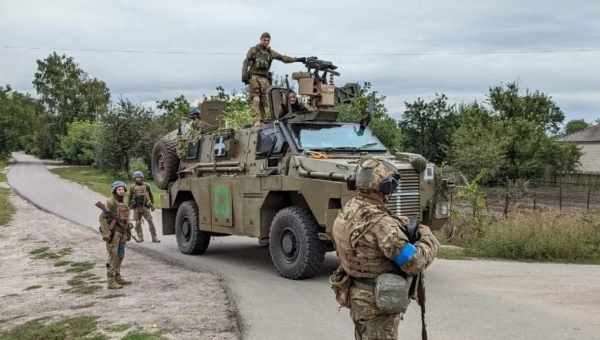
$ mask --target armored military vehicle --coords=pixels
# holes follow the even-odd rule
[[[437,229],[448,219],[447,183],[437,176],[436,167],[419,155],[404,153],[391,154],[368,128],[368,117],[360,123],[343,123],[337,121],[336,105],[352,100],[357,94],[357,86],[350,84],[336,89],[332,79],[339,74],[332,63],[310,57],[306,63],[307,71],[294,73],[291,78],[297,80],[300,103],[296,103],[288,88],[271,87],[266,96],[273,119],[259,127],[248,127],[234,130],[221,127],[220,118],[224,103],[209,101],[203,103],[198,117],[160,140],[153,149],[152,168],[154,178],[160,188],[167,191],[161,197],[163,235],[175,234],[179,250],[186,254],[204,254],[212,237],[242,235],[258,238],[260,244],[268,245],[273,265],[282,276],[292,279],[310,278],[317,273],[327,251],[335,250],[331,235],[331,228],[338,212],[351,197],[357,194],[351,183],[354,170],[361,157],[370,156],[388,159],[396,166],[400,175],[400,185],[386,204],[393,213],[414,218]]]

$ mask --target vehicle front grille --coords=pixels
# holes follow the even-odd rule
[[[400,170],[400,184],[394,193],[389,196],[387,204],[388,209],[398,216],[403,216],[419,218],[420,214],[420,179],[418,173],[411,169]]]

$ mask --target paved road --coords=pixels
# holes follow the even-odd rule
[[[459,261],[437,260],[428,271],[428,316],[431,339],[525,339],[529,340],[570,339],[600,339],[600,266],[522,263],[494,261]],[[197,270],[210,270],[222,274],[241,313],[244,338],[260,340],[353,339],[352,324],[345,310],[338,312],[326,282],[328,273],[336,267],[336,257],[329,255],[321,272],[316,278],[303,281],[293,281],[280,278],[272,269],[267,250],[258,246],[256,240],[240,237],[213,238],[207,254],[200,256],[188,256],[179,253],[173,236],[164,236],[161,244],[143,243],[143,247],[157,252],[160,256]],[[12,165],[8,175],[8,182],[16,191],[37,205],[62,217],[94,228],[97,224],[97,212],[93,203],[102,197],[84,187],[61,179],[46,170],[46,166],[33,157],[22,154],[14,154],[19,163]],[[401,326],[401,339],[420,339],[418,307],[414,303]]]

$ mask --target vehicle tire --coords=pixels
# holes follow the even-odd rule
[[[155,144],[152,151],[152,172],[153,178],[157,186],[161,189],[167,189],[169,182],[177,178],[177,172],[179,168],[179,159],[176,152],[177,138],[172,138],[164,137]]]
[[[193,201],[186,201],[180,205],[177,211],[175,222],[175,230],[178,247],[181,252],[185,254],[203,254],[209,246],[211,234],[208,232],[200,230],[198,224],[198,209],[196,205]]]
[[[272,262],[278,272],[284,277],[295,280],[313,277],[317,274],[324,259],[325,248],[318,236],[319,229],[317,224],[309,210],[298,207],[289,207],[281,210],[276,214],[271,224],[269,249]]]

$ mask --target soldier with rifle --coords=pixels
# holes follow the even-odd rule
[[[394,192],[399,184],[399,176],[395,167],[387,161],[373,158],[361,159],[355,173],[353,186],[359,190],[359,195],[349,200],[337,216],[332,231],[340,266],[330,277],[330,283],[340,305],[350,309],[350,314],[355,326],[355,339],[360,340],[396,340],[398,336],[398,324],[407,308],[411,298],[416,298],[422,309],[422,338],[427,339],[425,324],[425,292],[423,272],[433,261],[438,251],[439,243],[428,226],[411,222],[408,218],[394,216],[385,206],[386,198]]]
[[[105,206],[102,202],[97,202],[96,206],[102,210],[99,217],[100,225],[100,232],[105,243],[108,254],[108,259],[106,264],[107,270],[107,289],[119,289],[126,285],[132,283],[122,278],[120,270],[125,254],[126,243],[132,238],[131,232],[132,226],[129,222],[130,209],[125,201],[126,184],[121,181],[114,181],[111,186],[112,197],[108,199]]]
[[[265,115],[266,109],[265,107],[267,102],[266,98],[267,90],[271,85],[272,81],[272,75],[270,71],[271,64],[274,59],[279,60],[285,63],[302,62],[307,62],[305,57],[298,58],[290,57],[279,53],[270,48],[271,35],[265,31],[260,37],[260,43],[250,48],[243,63],[242,72],[242,81],[248,85],[248,89],[255,126],[259,125],[261,121],[266,119]]]

